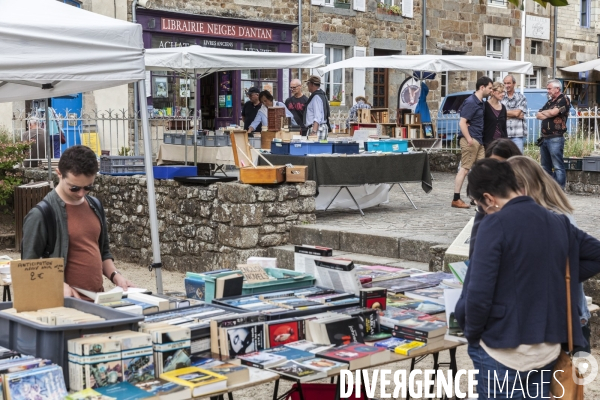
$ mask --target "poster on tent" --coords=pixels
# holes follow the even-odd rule
[[[155,76],[153,79],[153,97],[156,98],[168,98],[168,78],[166,77]]]
[[[411,109],[413,113],[414,113],[420,97],[421,91],[420,85],[420,81],[412,77],[405,80],[401,85],[398,92],[398,109]]]
[[[191,79],[180,79],[180,97],[185,98],[189,98],[190,96],[191,90],[191,86],[192,84]]]

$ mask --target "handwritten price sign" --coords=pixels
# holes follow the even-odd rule
[[[64,306],[63,286],[64,278],[64,262],[62,258],[51,258],[49,259],[23,260],[11,261],[11,274],[14,296],[14,307],[18,312],[29,311],[36,311],[40,309]]]

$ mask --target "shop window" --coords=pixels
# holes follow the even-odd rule
[[[268,90],[277,101],[280,95],[278,85],[278,69],[270,69],[254,70],[248,69],[241,71],[241,95],[240,99],[242,106],[247,100],[246,92],[251,87],[256,87],[260,90]],[[246,51],[267,52],[277,52],[278,50],[277,45],[252,43],[243,43],[242,49]]]
[[[195,80],[191,79],[186,79],[178,75],[167,72],[153,72],[151,81],[153,112],[155,117],[166,116],[171,116],[186,117],[192,114],[195,107],[195,99],[196,87]]]
[[[501,59],[508,59],[510,39],[504,38],[490,37],[486,37],[486,56],[490,58]],[[493,71],[488,71],[488,76],[494,81],[501,81],[507,73],[503,72]]]
[[[507,6],[507,0],[487,0],[487,5],[497,7],[506,8]]]
[[[534,73],[530,75],[526,75],[525,87],[528,88],[539,89],[541,86],[541,69],[539,68],[534,68],[533,72]]]
[[[322,88],[326,93],[330,101],[337,102],[344,106],[345,101],[344,91],[345,77],[345,69],[337,69],[328,73],[324,76]],[[343,47],[325,46],[326,65],[337,62],[343,61],[345,57],[345,50]]]
[[[580,26],[585,28],[589,28],[590,26],[590,0],[581,0],[580,3]]]
[[[448,71],[444,71],[440,73],[441,82],[440,87],[440,96],[443,98],[447,96],[448,94]]]

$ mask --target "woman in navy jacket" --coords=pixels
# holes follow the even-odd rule
[[[462,294],[456,306],[455,315],[469,342],[469,354],[479,372],[478,381],[479,398],[524,398],[548,398],[552,367],[561,350],[560,345],[567,342],[567,326],[565,277],[567,256],[570,262],[572,307],[572,327],[579,327],[577,306],[579,299],[578,283],[600,272],[600,242],[572,225],[566,216],[554,214],[535,203],[533,199],[520,195],[515,176],[508,163],[485,158],[474,165],[469,175],[468,195],[477,203],[478,210],[486,214],[479,227],[477,241],[466,277]],[[573,329],[574,343],[577,347],[585,343],[580,329]],[[509,390],[495,386],[494,372],[501,386],[507,373]]]

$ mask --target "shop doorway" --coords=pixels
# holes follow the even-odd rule
[[[200,105],[203,129],[214,130],[228,126],[235,123],[234,118],[234,108],[233,91],[235,75],[232,71],[223,71],[210,74],[200,79]]]
[[[202,129],[215,130],[216,103],[216,94],[215,73],[213,73],[200,79],[200,95],[199,97],[202,122]]]
[[[371,100],[372,106],[376,108],[388,108],[388,101],[389,95],[388,91],[389,79],[389,69],[383,68],[373,68],[373,83],[372,90],[373,96]],[[379,56],[400,55],[402,52],[388,50],[374,49],[374,56]]]

